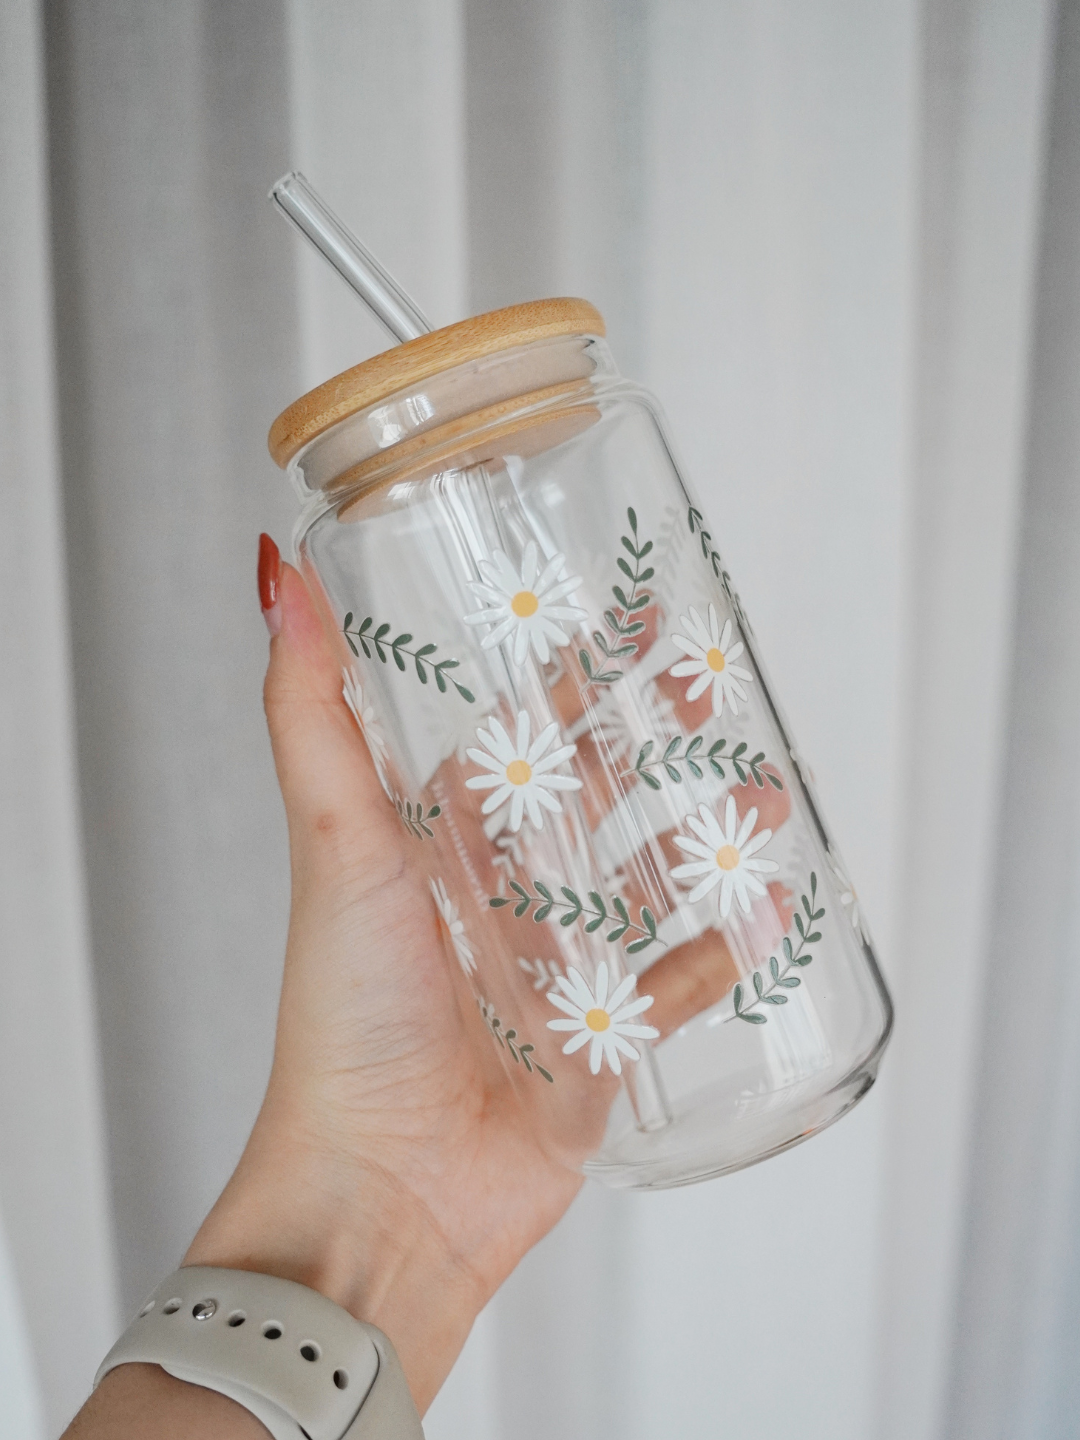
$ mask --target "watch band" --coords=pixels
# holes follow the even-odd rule
[[[223,1393],[249,1410],[279,1440],[424,1440],[420,1421],[393,1345],[377,1327],[364,1324],[323,1295],[295,1282],[247,1271],[195,1266],[181,1268],[158,1286],[104,1360],[94,1379],[95,1389],[107,1373],[123,1363],[155,1363],[177,1378]]]

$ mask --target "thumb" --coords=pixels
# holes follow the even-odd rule
[[[362,733],[343,696],[343,671],[336,649],[303,576],[294,567],[282,562],[274,542],[264,535],[260,542],[260,595],[271,636],[270,659],[264,686],[264,702],[276,769],[285,804],[295,865],[312,861],[365,872],[365,883],[377,883],[400,872],[405,853],[402,834],[392,807],[384,793]]]

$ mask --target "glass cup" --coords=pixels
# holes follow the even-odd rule
[[[437,331],[370,360],[301,398],[274,423],[270,447],[305,501],[296,536],[297,557],[341,649],[344,696],[364,736],[383,787],[424,864],[447,958],[478,1042],[493,1045],[520,1100],[522,1118],[554,1159],[617,1187],[678,1186],[747,1165],[805,1139],[843,1114],[872,1086],[893,1015],[859,904],[761,666],[756,643],[707,521],[676,465],[658,402],[615,370],[598,312],[581,300],[520,305]]]

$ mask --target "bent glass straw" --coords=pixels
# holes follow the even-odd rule
[[[367,306],[399,344],[430,332],[433,327],[413,300],[366,248],[323,202],[301,173],[293,171],[280,178],[269,192],[269,198],[312,244]]]

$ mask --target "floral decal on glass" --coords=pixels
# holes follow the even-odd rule
[[[512,637],[512,657],[515,664],[522,665],[531,647],[540,663],[547,663],[550,658],[549,642],[557,647],[567,646],[571,641],[559,622],[579,622],[587,618],[587,612],[576,606],[563,603],[568,595],[582,584],[581,576],[565,577],[565,558],[556,553],[540,571],[537,542],[529,540],[524,549],[520,574],[502,551],[494,551],[491,559],[478,562],[483,581],[470,583],[469,587],[488,607],[463,619],[467,625],[489,624],[494,627],[481,641],[482,649],[491,649]]]
[[[465,975],[470,977],[476,969],[476,960],[457,907],[450,898],[445,885],[441,878],[430,881],[430,886],[437,908],[441,930],[445,942],[451,946]]]
[[[557,988],[550,991],[547,998],[568,1017],[548,1021],[548,1029],[574,1032],[563,1048],[563,1053],[569,1055],[590,1044],[589,1067],[593,1075],[598,1074],[604,1060],[615,1075],[622,1073],[621,1055],[633,1061],[640,1059],[640,1052],[630,1039],[656,1039],[660,1033],[654,1026],[634,1023],[635,1018],[654,1004],[652,996],[629,999],[636,986],[637,977],[632,974],[625,977],[608,997],[609,973],[606,962],[601,962],[597,968],[595,986],[591,987],[577,969],[570,967],[567,976],[557,977]]]
[[[733,625],[730,619],[726,621],[721,632],[715,606],[709,603],[708,624],[694,607],[689,607],[687,614],[680,616],[679,624],[686,633],[673,633],[670,640],[687,658],[674,664],[669,673],[676,678],[696,677],[686,691],[687,702],[697,701],[710,687],[713,716],[721,716],[726,701],[733,715],[739,715],[739,701],[747,702],[748,695],[743,682],[752,683],[754,678],[750,671],[735,663],[744,651],[743,641],[732,642]]]
[[[388,747],[379,727],[372,707],[366,702],[359,674],[354,670],[343,669],[343,696],[367,743],[381,785],[388,796],[393,798],[386,774],[386,762],[388,755]]]
[[[698,734],[688,741],[684,751],[682,735],[675,735],[661,753],[654,753],[656,743],[651,738],[643,743],[633,768],[622,772],[624,776],[635,774],[651,789],[659,791],[662,787],[656,772],[662,770],[673,783],[683,783],[680,767],[684,765],[695,779],[703,778],[705,765],[719,778],[725,778],[724,762],[732,766],[741,785],[745,785],[749,777],[762,790],[767,780],[776,790],[784,790],[783,781],[773,771],[761,769],[767,758],[763,750],[749,757],[747,741],[739,742],[730,753],[726,752],[728,741],[722,738],[713,743],[707,751],[703,750],[704,737]]]
[[[414,648],[414,635],[405,631],[393,639],[389,639],[392,627],[388,621],[371,630],[375,620],[370,616],[366,617],[357,629],[351,629],[355,615],[350,611],[344,618],[342,631],[353,654],[359,656],[358,643],[367,659],[371,660],[373,652],[384,666],[392,659],[398,670],[404,672],[408,669],[407,660],[412,660],[416,675],[420,682],[426,685],[433,674],[439,693],[448,693],[448,681],[468,703],[474,703],[475,698],[472,692],[447,673],[460,666],[460,662],[452,658],[435,661],[431,658],[438,647],[434,642]]]
[[[589,891],[587,905],[576,891],[564,884],[559,887],[560,893],[557,898],[546,884],[533,878],[533,894],[515,878],[508,882],[514,897],[498,896],[489,898],[489,906],[496,909],[514,905],[513,915],[520,920],[534,907],[532,918],[536,924],[556,917],[563,928],[584,921],[584,931],[591,934],[610,924],[612,928],[604,932],[604,938],[608,944],[629,936],[625,949],[630,954],[638,953],[655,942],[666,948],[666,942],[658,939],[656,918],[648,906],[640,907],[638,922],[633,921],[624,900],[616,894],[610,901],[610,908],[598,891]]]
[[[523,1064],[529,1074],[537,1073],[549,1083],[554,1083],[554,1076],[535,1059],[535,1046],[531,1043],[522,1043],[515,1028],[505,1029],[491,1004],[485,998],[479,998],[477,1003],[482,1017],[489,1032],[501,1048],[507,1050],[516,1064]]]
[[[583,782],[576,777],[551,773],[577,752],[574,744],[562,745],[552,751],[551,747],[559,735],[559,725],[553,721],[530,744],[531,724],[529,714],[522,709],[517,716],[516,736],[513,740],[496,718],[489,719],[489,730],[477,729],[477,737],[485,749],[468,749],[467,756],[490,773],[471,777],[466,782],[467,788],[494,790],[482,806],[482,814],[490,814],[510,801],[509,828],[514,831],[520,830],[525,813],[537,831],[543,828],[543,809],[559,813],[563,808],[553,792],[580,790]]]
[[[740,825],[734,796],[728,795],[723,825],[706,805],[701,805],[697,816],[686,816],[684,822],[693,833],[693,838],[676,835],[673,843],[684,853],[695,857],[692,861],[674,868],[670,873],[674,879],[697,881],[687,898],[695,903],[720,885],[720,917],[727,918],[735,897],[745,914],[751,910],[751,895],[763,896],[767,893],[758,875],[778,871],[777,862],[760,858],[758,854],[773,836],[770,828],[753,834],[758,815],[757,807],[750,808]]]
[[[724,1023],[736,1019],[755,1025],[767,1024],[767,1014],[761,1006],[773,1007],[788,1004],[788,996],[783,992],[800,987],[800,977],[792,972],[810,965],[815,957],[809,946],[822,941],[821,932],[812,928],[825,917],[825,908],[817,906],[817,875],[811,871],[809,893],[801,896],[802,913],[796,908],[793,920],[799,943],[794,946],[790,935],[782,941],[783,965],[775,955],[770,957],[768,966],[769,980],[765,980],[761,971],[754,971],[752,977],[754,1000],[747,1001],[742,983],[736,984],[733,991],[733,1010]]]
[[[587,683],[585,687],[612,684],[623,678],[624,672],[616,662],[637,654],[639,646],[634,638],[647,628],[641,612],[652,603],[653,595],[643,587],[656,574],[653,567],[642,563],[654,548],[652,541],[640,542],[636,512],[628,507],[627,516],[632,535],[620,537],[622,545],[634,562],[632,568],[625,556],[619,556],[616,563],[629,586],[617,584],[611,586],[616,605],[604,611],[604,621],[610,633],[610,639],[597,629],[591,637],[604,658],[598,671],[586,649],[579,650],[579,658]]]

